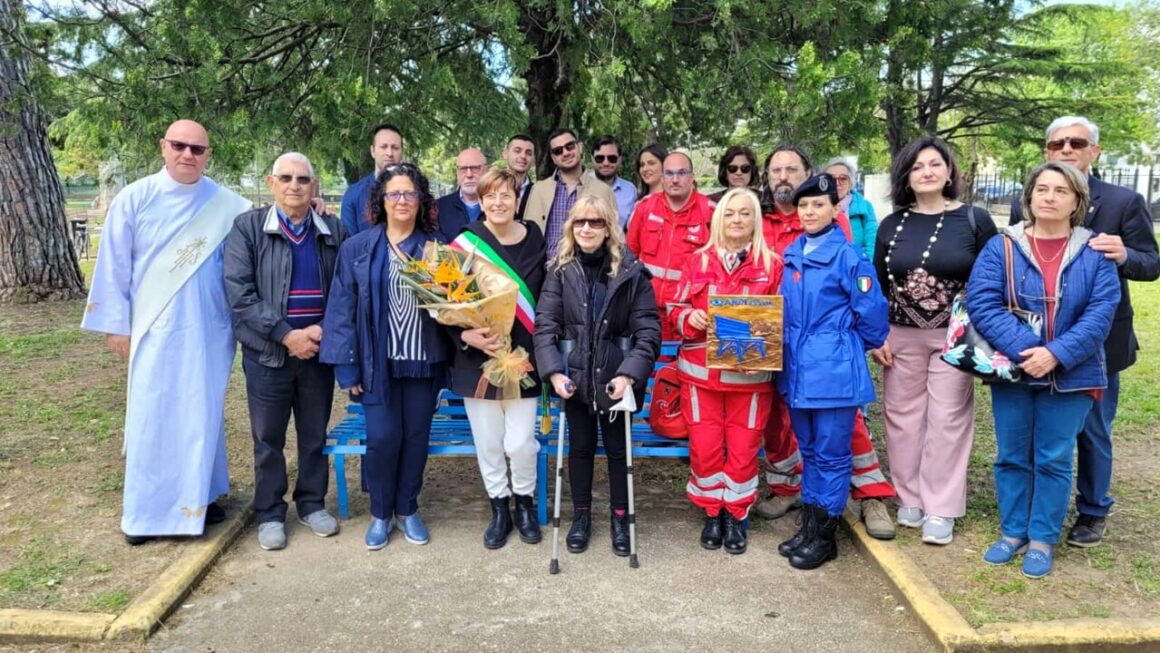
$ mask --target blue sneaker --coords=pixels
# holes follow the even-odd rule
[[[399,528],[403,533],[406,540],[412,544],[421,545],[428,543],[429,539],[429,534],[423,522],[417,513],[406,517],[397,517],[396,522]]]
[[[1051,573],[1053,565],[1053,555],[1054,551],[1047,552],[1037,549],[1029,549],[1024,556],[1022,567],[1022,572],[1024,576],[1035,579],[1043,577]]]
[[[1012,561],[1015,556],[1025,553],[1028,548],[1028,541],[1024,540],[1019,544],[1014,544],[1005,538],[1001,538],[991,545],[985,553],[983,558],[984,562],[993,565],[1003,565]]]
[[[387,546],[390,528],[390,523],[386,520],[372,517],[365,536],[365,542],[368,549],[373,551],[382,549]]]

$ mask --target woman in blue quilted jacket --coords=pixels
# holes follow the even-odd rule
[[[1089,203],[1089,189],[1084,175],[1070,165],[1049,161],[1032,172],[1021,196],[1025,222],[1008,227],[988,242],[975,263],[968,284],[967,308],[978,333],[1023,370],[1022,382],[993,384],[991,391],[998,449],[994,469],[1002,536],[983,555],[987,564],[1006,564],[1023,552],[1022,572],[1035,579],[1052,572],[1054,547],[1058,541],[1069,502],[1076,437],[1093,403],[1107,385],[1104,346],[1121,293],[1115,263],[1087,245],[1093,234],[1082,226]],[[1019,307],[1042,315],[1042,328],[1038,334],[1008,310],[1013,298]],[[1015,298],[1008,297],[1004,240],[1010,239]]]

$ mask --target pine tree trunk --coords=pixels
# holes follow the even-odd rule
[[[0,100],[0,303],[28,303],[79,298],[86,295],[76,253],[68,234],[63,191],[52,159],[46,132],[46,122],[31,94],[27,53],[8,39],[0,37]],[[21,8],[19,0],[0,0],[0,34],[20,35]]]

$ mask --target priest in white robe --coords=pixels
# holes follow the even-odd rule
[[[124,188],[111,203],[105,222],[82,328],[105,333],[108,348],[129,362],[125,439],[126,464],[121,528],[128,543],[136,545],[158,536],[199,536],[207,523],[224,520],[225,513],[214,501],[229,490],[224,427],[224,400],[235,349],[222,266],[223,243],[235,217],[251,206],[248,201],[202,175],[211,152],[205,128],[191,120],[173,122],[159,143],[165,168]]]

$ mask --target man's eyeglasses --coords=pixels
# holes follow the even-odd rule
[[[313,177],[309,176],[301,175],[296,176],[287,174],[282,174],[280,175],[272,175],[276,180],[283,184],[289,184],[293,181],[297,181],[301,185],[308,185],[313,181]]]
[[[606,161],[613,164],[617,163],[619,160],[619,155],[602,155],[598,154],[593,156],[594,161],[597,163],[603,163]]]
[[[1046,149],[1053,152],[1062,150],[1068,143],[1073,150],[1081,150],[1087,148],[1092,142],[1088,139],[1077,137],[1066,137],[1061,139],[1051,140],[1046,143]]]
[[[662,171],[662,175],[666,178],[683,178],[691,175],[693,171],[691,169],[683,168],[684,169],[670,170],[667,169]]]
[[[551,148],[551,155],[558,156],[562,154],[566,151],[571,152],[575,150],[578,144],[577,141],[573,140],[563,145],[556,147]]]
[[[392,191],[390,192],[385,192],[384,197],[388,202],[397,203],[400,201],[405,200],[409,202],[413,202],[419,199],[419,191]]]
[[[789,175],[799,173],[803,171],[803,167],[793,166],[770,168],[769,171],[770,176],[778,177],[783,173]]]
[[[607,227],[607,222],[601,218],[575,218],[572,222],[573,229],[579,229],[586,226],[593,230],[601,230]]]
[[[458,166],[457,171],[462,174],[466,174],[470,173],[477,174],[481,173],[485,167],[484,165],[468,165],[464,166]]]
[[[730,164],[726,166],[727,172],[733,174],[739,173],[746,174],[751,173],[751,167],[749,164],[735,165]]]
[[[175,152],[180,153],[184,152],[188,148],[193,156],[201,156],[205,154],[209,148],[208,146],[190,144],[180,141],[168,139],[164,139]]]

